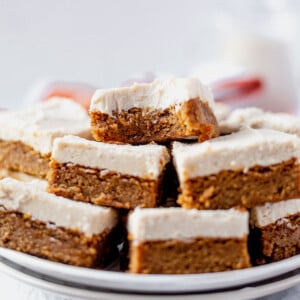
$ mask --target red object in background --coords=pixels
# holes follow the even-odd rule
[[[52,81],[48,80],[46,81],[42,81],[34,85],[29,92],[25,98],[25,102],[30,104],[43,101],[46,101],[54,97],[67,98],[73,100],[81,105],[87,110],[89,109],[92,96],[96,89],[96,88],[92,86],[85,83],[72,82],[60,81]]]
[[[68,91],[67,91],[63,89],[55,89],[50,93],[48,94],[46,98],[43,99],[43,101],[45,101],[54,97],[68,98],[80,104],[87,110],[89,109],[90,105],[92,94],[83,95],[80,93],[78,94],[76,90]]]
[[[234,78],[226,80],[219,81],[212,84],[211,85],[214,95],[216,101],[227,102],[242,101],[243,98],[248,98],[248,96],[253,96],[253,94],[261,92],[263,87],[263,83],[261,79],[257,77],[242,77],[234,79]]]

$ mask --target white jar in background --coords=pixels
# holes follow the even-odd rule
[[[267,110],[278,111],[283,111],[293,113],[299,113],[300,103],[300,59],[297,57],[300,52],[300,41],[299,37],[300,27],[300,2],[292,1],[234,1],[236,6],[225,7],[220,17],[219,28],[224,31],[223,38],[224,47],[220,53],[220,60],[224,62],[244,67],[261,77],[263,81],[263,91],[260,106]]]

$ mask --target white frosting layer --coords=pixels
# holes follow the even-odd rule
[[[203,143],[191,144],[184,144],[177,142],[173,143],[173,153],[175,166],[181,183],[188,179],[217,173],[223,170],[243,170],[245,173],[250,168],[256,165],[262,166],[266,166],[282,162],[290,159],[293,157],[300,158],[300,140],[297,136],[288,134],[281,132],[268,129],[255,129],[245,128],[240,131],[226,136],[216,138]]]
[[[242,108],[233,110],[232,112],[227,115],[228,116],[221,120],[220,119],[219,126],[221,134],[226,134],[234,132],[239,130],[241,127],[246,126],[251,127],[249,121],[254,118],[261,118],[261,116],[265,113],[262,109],[254,107],[248,107],[246,108]]]
[[[50,100],[39,104],[31,108],[17,111],[5,111],[0,113],[0,140],[20,141],[30,146],[42,154],[51,154],[54,139],[68,134],[73,134],[88,138],[90,137],[90,122],[88,114],[83,107],[71,100],[59,98],[54,98]]]
[[[52,156],[58,163],[70,163],[87,167],[109,170],[119,172],[125,174],[151,179],[157,179],[163,170],[170,157],[166,147],[154,144],[137,146],[109,144],[94,141],[90,141],[74,136],[64,136],[66,137],[55,139]]]
[[[248,234],[248,221],[249,215],[247,211],[242,212],[234,209],[226,210],[203,210],[176,208],[171,208],[143,209],[137,208],[129,215],[128,224],[128,230],[133,239],[137,243],[147,241],[154,241],[174,239],[175,240],[184,240],[204,237],[219,238],[241,238]]]
[[[101,233],[107,229],[111,229],[117,224],[117,215],[116,211],[110,208],[102,207],[86,203],[74,201],[45,192],[43,186],[40,186],[38,181],[27,182],[23,182],[10,178],[6,178],[1,180],[0,181],[0,205],[9,210],[15,211],[26,214],[30,214],[33,218],[47,223],[49,222],[54,223],[55,226],[64,227],[71,229],[76,229],[88,236]]]
[[[99,111],[103,113],[112,114],[113,111],[120,112],[123,110],[126,111],[133,107],[140,108],[161,109],[165,109],[171,106],[176,106],[176,109],[182,103],[191,99],[200,98],[201,101],[208,103],[212,109],[214,106],[214,99],[211,90],[205,85],[195,78],[174,78],[163,80],[159,80],[157,79],[151,83],[136,83],[130,87],[126,87],[110,89],[102,89],[96,91],[92,98],[90,111]]]
[[[280,219],[288,217],[292,215],[299,214],[300,212],[300,199],[289,199],[291,200],[282,201],[274,203],[267,203],[261,206],[254,207],[251,211],[251,222],[254,226],[263,227],[273,223]]]
[[[228,118],[230,114],[231,110],[230,106],[227,105],[221,102],[215,102],[214,110],[214,114],[218,122],[219,123]]]
[[[237,109],[231,112],[229,116],[219,122],[220,130],[222,134],[230,133],[239,130],[241,127],[246,126],[254,128],[267,128],[284,132],[292,134],[296,134],[300,137],[300,119],[291,115],[284,113],[279,113],[265,112],[258,108],[252,107],[254,108],[249,108]]]

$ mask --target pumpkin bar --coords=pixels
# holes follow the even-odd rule
[[[245,128],[238,132],[225,136],[216,138],[200,144],[186,144],[175,142],[173,146],[174,161],[180,183],[180,194],[178,198],[178,203],[185,208],[212,209],[226,209],[237,206],[249,208],[269,202],[273,202],[300,197],[299,159],[300,155],[300,140],[297,136],[267,129],[255,129]]]
[[[247,211],[241,211],[233,209],[229,210],[204,210],[200,211],[194,209],[188,210],[180,208],[173,208],[141,209],[137,208],[129,215],[128,228],[130,245],[129,266],[129,272],[134,273],[173,274],[194,273],[217,272],[245,268],[250,267],[250,261],[247,248],[248,228],[248,221],[249,215]]]
[[[144,144],[152,142],[165,142],[193,137],[198,138],[200,142],[218,135],[218,128],[216,119],[213,113],[214,100],[210,89],[195,78],[171,78],[166,80],[156,80],[151,83],[135,84],[129,87],[97,90],[93,96],[91,101],[90,112],[92,132],[95,140],[104,142],[117,143]]]
[[[90,137],[89,118],[85,109],[78,104],[68,99],[54,98],[51,100],[37,105],[32,108],[15,111],[4,111],[0,113],[0,168],[26,173],[40,178],[45,179],[49,168],[50,157],[54,139],[61,136],[68,134],[78,135],[86,138]]]
[[[259,108],[253,107],[249,107],[243,108],[236,109],[231,112],[219,122],[220,134],[228,134],[237,131],[246,126],[258,129],[262,128],[266,128],[280,131],[291,134],[295,134],[300,136],[300,120],[298,117],[285,113],[276,113],[265,111]]]
[[[0,246],[54,261],[78,266],[93,267],[104,264],[106,259],[109,255],[110,249],[112,249],[111,234],[118,220],[116,211],[110,208],[106,208],[84,203],[77,202],[45,192],[39,181],[23,182],[10,178],[0,179]]]
[[[289,199],[291,200],[282,201],[275,203],[267,203],[261,206],[254,207],[251,211],[251,228],[250,249],[252,249],[254,261],[257,264],[262,264],[281,260],[300,253],[300,199]]]
[[[108,144],[94,141],[90,141],[74,136],[65,136],[54,141],[54,148],[53,148],[48,179],[49,184],[48,189],[52,193],[76,200],[95,204],[127,209],[133,208],[137,206],[148,207],[154,207],[158,205],[162,191],[162,186],[164,171],[170,159],[168,151],[166,147],[154,144],[136,146]]]

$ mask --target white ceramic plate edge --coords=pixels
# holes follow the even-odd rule
[[[49,261],[8,249],[0,248],[0,255],[5,258],[19,265],[44,275],[53,277],[62,280],[68,279],[69,282],[115,290],[125,290],[135,292],[195,292],[213,290],[232,287],[251,283],[271,278],[300,268],[300,255],[278,262],[262,266],[246,269],[233,271],[214,273],[199,274],[179,275],[137,275],[120,272],[106,271],[75,267]]]
[[[161,300],[181,299],[183,298],[189,300],[195,299],[220,300],[244,300],[251,299],[268,295],[279,292],[297,285],[300,284],[300,274],[295,275],[288,278],[259,286],[252,287],[248,287],[231,291],[212,293],[207,294],[207,293],[187,295],[140,295],[130,294],[110,293],[78,289],[73,287],[66,287],[62,285],[54,283],[51,283],[40,278],[33,277],[24,273],[17,269],[12,268],[0,262],[0,270],[4,272],[7,275],[13,278],[31,286],[42,289],[42,290],[57,294],[72,297],[79,297],[80,299],[93,300],[105,299],[110,300],[127,300],[150,299]]]

